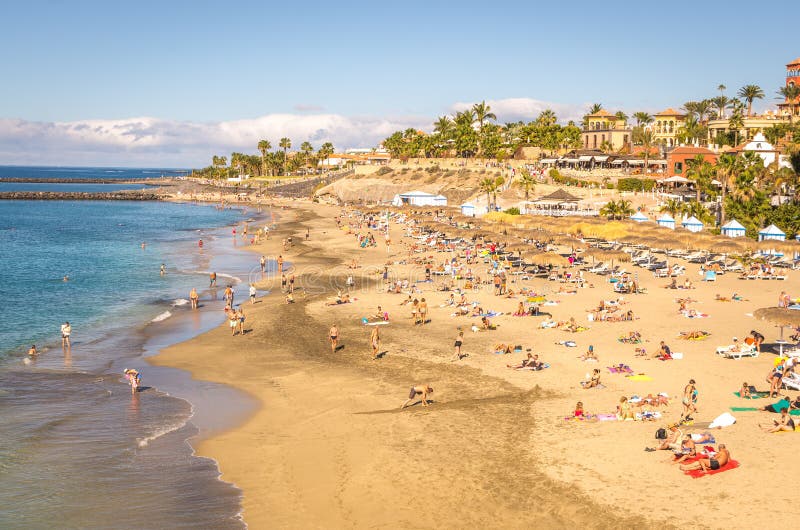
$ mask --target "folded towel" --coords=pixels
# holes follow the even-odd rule
[[[653,380],[653,378],[644,374],[635,374],[637,375],[632,375],[626,376],[628,380],[635,381],[639,381],[644,382]]]

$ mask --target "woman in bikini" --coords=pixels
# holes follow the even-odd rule
[[[697,392],[694,379],[690,379],[689,383],[686,385],[683,393],[682,402],[684,408],[681,417],[681,421],[691,420],[690,413],[696,413],[697,411],[696,405],[697,397]]]
[[[199,296],[197,292],[196,288],[193,287],[190,292],[190,297],[191,307],[192,309],[196,309],[198,308],[198,304]]]
[[[793,432],[795,429],[795,424],[793,418],[790,416],[787,408],[781,408],[781,417],[777,420],[773,420],[773,426],[767,426],[759,425],[765,432],[772,433],[784,431],[787,432]]]

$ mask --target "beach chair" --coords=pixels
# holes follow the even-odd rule
[[[751,357],[755,358],[759,356],[759,353],[755,346],[744,344],[743,343],[738,351],[734,351],[730,350],[724,354],[725,357],[731,359],[741,359],[745,357]]]
[[[800,391],[800,376],[794,372],[789,372],[784,375],[782,381],[782,385],[788,389]]]
[[[707,282],[712,281],[716,281],[716,276],[717,276],[716,272],[710,270],[706,270],[705,273],[703,280]]]

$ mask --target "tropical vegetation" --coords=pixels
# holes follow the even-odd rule
[[[310,142],[302,142],[299,151],[291,152],[292,143],[290,138],[284,137],[279,140],[278,145],[279,149],[272,151],[272,143],[265,139],[259,141],[256,147],[259,155],[234,152],[227,156],[213,155],[210,166],[195,171],[196,176],[208,178],[227,178],[233,176],[241,176],[264,177],[286,175],[316,171],[320,161],[327,160],[334,152],[333,144],[329,142],[323,143],[316,152]]]

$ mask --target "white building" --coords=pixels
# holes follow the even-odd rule
[[[656,220],[656,221],[659,226],[667,228],[674,230],[676,226],[675,219],[671,216],[666,213]]]
[[[447,206],[447,198],[441,195],[436,195],[420,191],[411,191],[395,195],[392,201],[392,206],[404,206],[408,205],[413,206]]]
[[[785,233],[773,224],[772,224],[758,232],[758,237],[759,241],[770,240],[785,241]]]
[[[691,232],[698,232],[702,231],[704,227],[703,223],[694,216],[692,216],[687,219],[683,220],[682,225],[685,229]]]
[[[755,152],[764,162],[764,167],[768,166],[778,160],[779,167],[791,167],[788,157],[779,153],[772,144],[767,141],[763,133],[758,132],[753,139],[742,147],[742,152]]]
[[[737,237],[741,237],[745,236],[746,230],[744,226],[740,224],[737,220],[734,219],[724,224],[721,228],[721,234],[725,236],[733,238]]]

